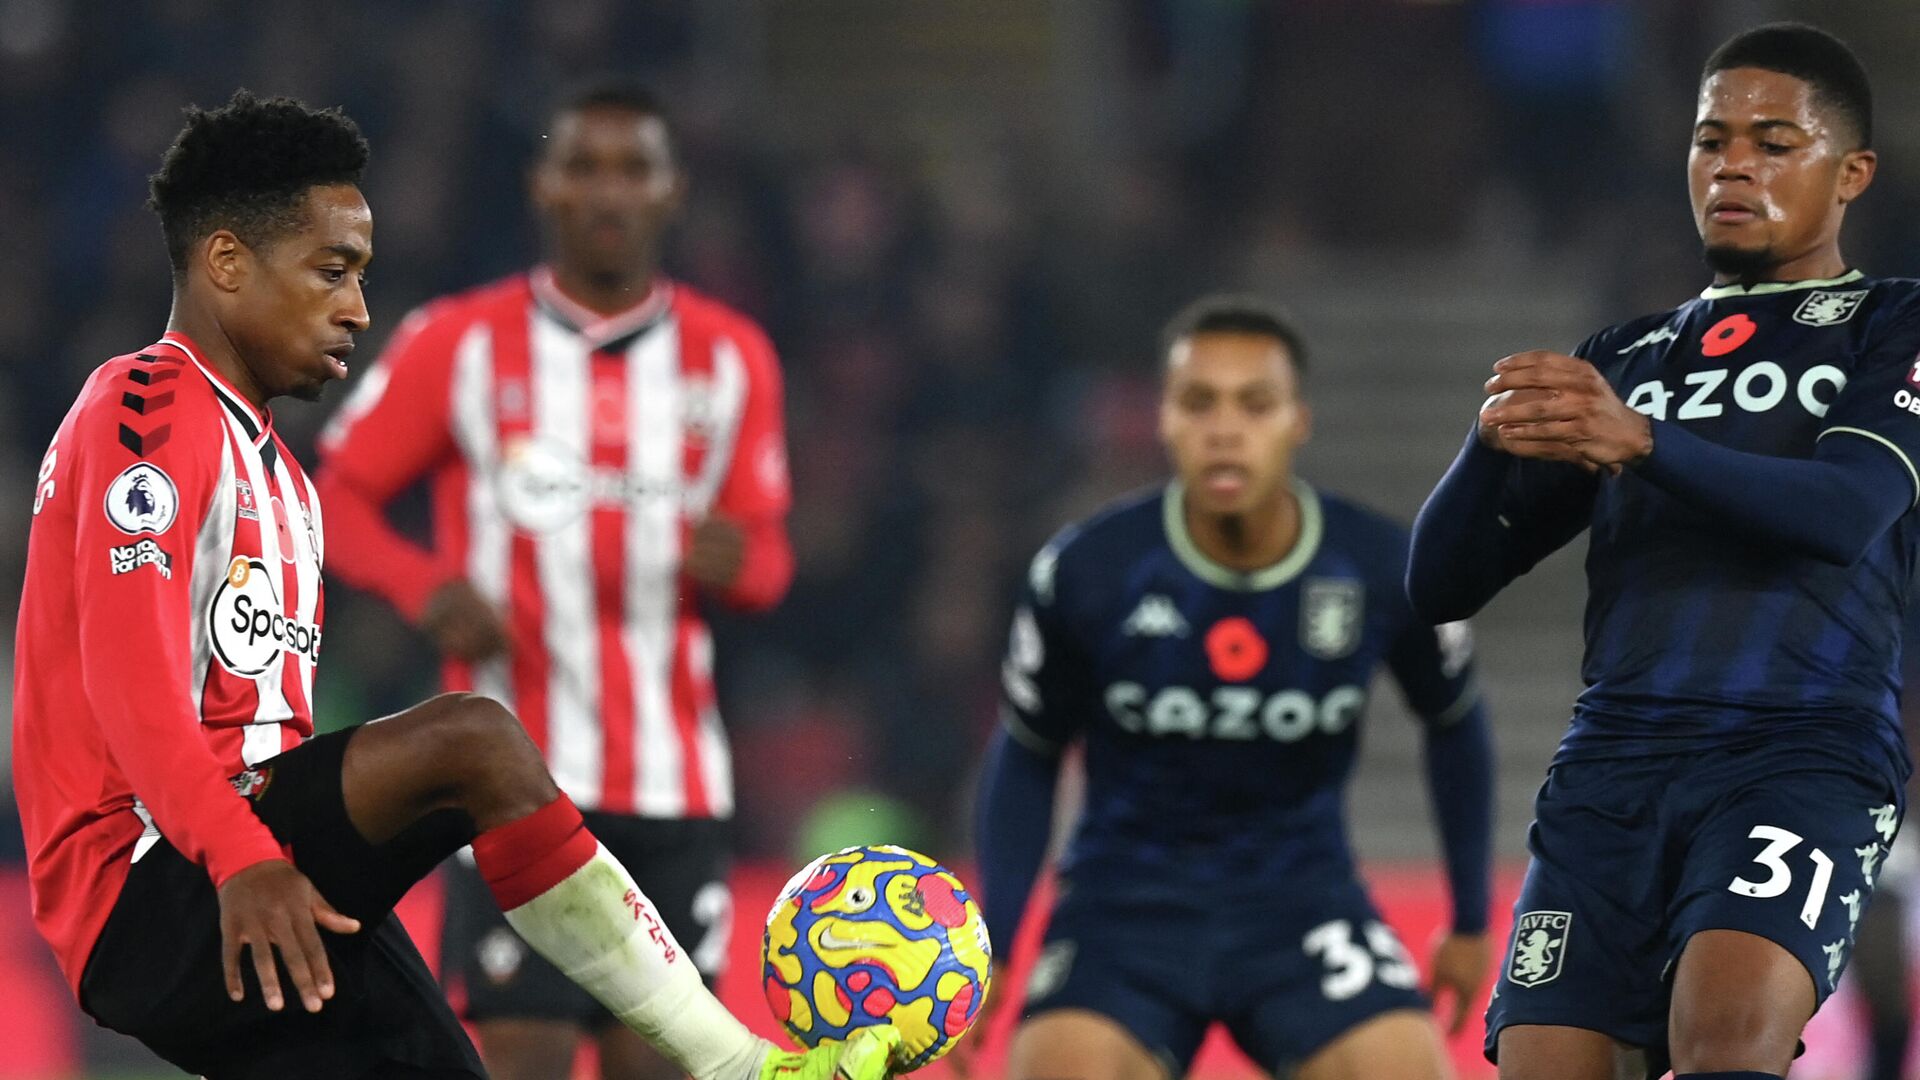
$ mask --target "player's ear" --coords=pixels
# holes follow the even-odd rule
[[[1294,425],[1295,431],[1294,445],[1298,446],[1307,443],[1311,437],[1313,416],[1311,408],[1304,399],[1296,399],[1292,406],[1295,411]]]
[[[199,246],[198,251],[202,269],[210,282],[220,291],[232,293],[240,289],[250,271],[253,256],[251,251],[231,230],[219,229],[210,234]]]
[[[1842,159],[1840,170],[1838,190],[1838,200],[1843,206],[1858,198],[1868,187],[1872,181],[1877,167],[1877,154],[1872,149],[1849,151]]]

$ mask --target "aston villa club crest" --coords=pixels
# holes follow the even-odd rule
[[[1559,911],[1531,911],[1518,916],[1513,933],[1513,943],[1507,971],[1507,979],[1520,987],[1532,987],[1553,981],[1561,974],[1571,922],[1571,913]]]
[[[1359,580],[1346,578],[1310,578],[1304,583],[1301,604],[1300,640],[1303,648],[1311,655],[1322,660],[1340,659],[1354,652],[1360,641],[1364,611],[1364,586]]]
[[[1862,301],[1870,290],[1839,291],[1817,290],[1808,294],[1792,315],[1794,321],[1808,326],[1823,327],[1845,323],[1851,319]]]

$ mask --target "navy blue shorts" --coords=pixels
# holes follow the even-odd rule
[[[1571,1026],[1601,1031],[1629,1045],[1645,1048],[1655,1065],[1665,1062],[1672,971],[1689,938],[1702,930],[1731,929],[1759,935],[1786,948],[1808,969],[1820,1003],[1832,993],[1852,947],[1855,926],[1904,811],[1904,793],[1891,779],[1858,763],[1786,740],[1681,756],[1555,764],[1540,791],[1528,841],[1532,862],[1514,911],[1515,924],[1487,1014],[1487,1057],[1494,1060],[1501,1029],[1516,1024]]]
[[[1278,890],[1264,903],[1201,897],[1213,903],[1140,899],[1069,882],[1053,913],[1026,991],[1025,1017],[1060,1009],[1085,1009],[1104,1015],[1128,1030],[1175,1076],[1184,1075],[1211,1022],[1222,1022],[1241,1049],[1260,1067],[1282,1077],[1353,1026],[1394,1009],[1426,1009],[1415,964],[1396,936],[1381,920],[1361,884],[1349,878],[1317,886]]]

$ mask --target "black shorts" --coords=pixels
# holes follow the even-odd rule
[[[464,1018],[477,1022],[495,1019],[551,1020],[595,1031],[616,1022],[606,1009],[523,943],[508,924],[466,852],[448,861],[446,913],[442,943],[443,977],[465,990]],[[727,823],[710,820],[648,819],[589,811],[582,814],[588,828],[633,877],[711,987],[726,959],[732,919],[732,902],[728,884]]]
[[[306,1014],[281,964],[284,1011],[266,1009],[248,955],[240,959],[247,996],[238,1004],[228,998],[222,972],[218,896],[205,871],[159,837],[137,858],[84,971],[80,985],[82,1008],[106,1027],[133,1036],[180,1069],[212,1080],[309,1077],[333,1079],[486,1077],[480,1060],[392,908],[411,886],[471,834],[468,818],[451,812],[429,817],[383,846],[367,844],[347,818],[341,787],[342,757],[355,728],[319,737],[250,769],[253,809],[330,904],[363,923],[357,935],[322,935],[335,979],[335,995],[318,1014]]]
[[[1591,1028],[1648,1051],[1652,1076],[1665,1071],[1673,972],[1691,936],[1706,930],[1733,929],[1765,938],[1792,953],[1807,970],[1818,1006],[1836,989],[1884,856],[1904,814],[1904,792],[1879,770],[1786,740],[1684,755],[1556,763],[1540,791],[1528,840],[1532,860],[1518,900],[1507,953],[1487,1011],[1485,1054],[1494,1059],[1502,1029],[1517,1024]]]

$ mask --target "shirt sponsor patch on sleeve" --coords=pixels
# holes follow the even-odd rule
[[[143,566],[153,565],[164,578],[171,580],[172,557],[151,538],[144,538],[126,545],[110,547],[109,552],[112,575],[121,575],[129,573]]]

